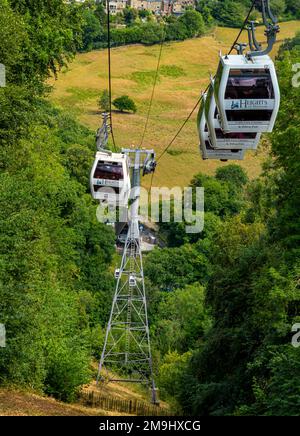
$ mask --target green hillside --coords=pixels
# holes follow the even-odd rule
[[[226,52],[237,35],[237,29],[216,28],[211,36],[166,44],[163,49],[159,79],[155,92],[152,112],[144,144],[145,147],[154,148],[159,154],[172,138],[195,104],[200,94],[207,86],[210,73],[214,73],[217,66],[219,51]],[[122,114],[117,112],[113,114],[116,142],[119,147],[139,146],[141,141],[159,52],[159,46],[148,46],[136,45],[116,48],[112,52],[112,76],[113,98],[127,93],[137,104],[138,110],[136,114]],[[58,76],[58,80],[50,82],[55,87],[50,97],[52,102],[74,114],[80,122],[89,127],[94,131],[98,128],[101,120],[97,102],[102,91],[107,88],[107,51],[95,51],[78,55],[68,69]],[[159,164],[153,183],[158,186],[187,186],[194,175],[201,171],[211,175],[222,163],[215,161],[203,162],[198,151],[199,141],[195,124],[196,113],[172,147],[172,154],[166,154]],[[245,160],[241,165],[252,179],[260,173],[262,160],[266,157],[266,150],[261,146],[257,153],[249,152]],[[300,25],[299,21],[281,23],[280,39],[294,36]]]
[[[128,358],[142,354],[133,352],[138,341],[131,340],[134,331],[142,348],[148,341],[143,280],[146,289],[152,362],[144,352],[137,364],[152,367],[162,408],[157,412],[191,416],[299,415],[300,405],[300,249],[300,85],[299,81],[300,45],[299,21],[282,22],[281,40],[273,54],[282,97],[280,109],[274,130],[267,136],[256,154],[249,154],[241,165],[203,162],[198,154],[195,116],[160,163],[153,184],[205,188],[204,229],[197,233],[188,233],[185,222],[159,222],[147,237],[161,244],[143,255],[143,275],[131,238],[130,261],[125,267],[126,287],[116,316],[124,315],[125,321],[119,319],[114,325],[123,333],[112,341],[118,357],[122,356],[122,364],[110,361],[110,374],[116,374],[118,385],[105,378],[96,386],[97,367],[103,348],[115,285],[120,256],[113,227],[99,223],[96,213],[98,204],[90,194],[89,177],[95,151],[95,129],[99,127],[100,116],[96,101],[107,86],[107,58],[104,50],[78,54],[90,29],[87,17],[96,6],[92,0],[81,4],[59,0],[0,0],[0,63],[5,66],[6,80],[0,91],[0,415],[109,415],[123,412],[150,415],[155,407],[149,400],[150,391],[135,378],[136,387],[119,382],[119,377],[136,375],[135,367],[128,368]],[[208,82],[208,75],[215,72],[219,49],[226,52],[238,29],[218,28],[209,33],[209,14],[189,11],[180,18],[163,18],[169,29],[185,30],[180,42],[165,45],[145,146],[161,151],[177,130]],[[139,145],[158,54],[159,46],[132,45],[112,49],[113,98],[125,93],[134,99],[138,109],[135,114],[113,113],[116,141],[119,146]],[[230,0],[208,2],[222,25],[219,12],[227,23],[236,5]],[[207,33],[205,37],[188,39],[188,26],[181,23],[192,16]],[[286,18],[299,17],[299,7],[288,0],[279,0],[276,6]],[[99,36],[105,11],[92,19]],[[132,309],[145,323],[134,322]],[[132,27],[140,32],[145,28],[140,22]],[[140,291],[133,300],[130,288]],[[245,10],[249,0],[241,0]],[[130,22],[125,31],[131,33]],[[145,27],[153,30],[152,22]]]

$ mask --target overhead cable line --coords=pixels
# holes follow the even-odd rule
[[[159,161],[173,144],[185,126],[192,116],[194,112],[197,108],[201,101],[202,101],[203,95],[201,95],[201,96],[196,103],[192,110],[187,117],[182,125],[173,138],[164,150],[159,156],[157,160],[158,163]],[[204,93],[207,92],[208,88],[208,86],[204,92]]]
[[[164,28],[162,32],[162,36],[160,44],[159,54],[158,56],[157,67],[155,73],[151,96],[148,108],[145,125],[144,128],[140,145],[140,148],[142,148],[147,130],[149,122],[152,107],[154,96],[155,90],[157,83],[158,78],[162,54],[163,46],[165,41],[167,29],[166,31],[166,26],[164,23]],[[169,13],[170,3],[171,0],[169,0],[168,7],[168,11]]]
[[[160,160],[173,144],[187,123],[190,119],[200,103],[201,103],[203,97],[201,96],[198,100],[194,107],[174,136],[157,159],[157,163]],[[241,35],[246,25],[255,6],[257,0],[253,0],[252,4],[245,20],[236,39],[235,40],[228,54],[230,54],[233,50],[238,42]],[[209,85],[204,92],[204,93],[208,91]]]
[[[107,31],[108,53],[108,73],[109,95],[109,113],[110,127],[110,131],[112,138],[114,150],[115,152],[117,149],[114,134],[113,128],[112,115],[112,90],[111,69],[111,44],[110,23],[110,4],[109,0],[106,0],[107,8]]]
[[[229,52],[228,53],[229,56],[235,48],[237,43],[238,43],[239,39],[243,32],[249,20],[250,16],[253,11],[254,7],[255,7],[256,3],[257,0],[253,0],[252,4],[245,20],[244,21],[244,22],[237,37],[231,47]]]
[[[201,102],[203,98],[203,93],[200,98],[198,100],[196,104],[180,128],[175,135],[172,140],[167,146],[157,159],[156,163],[160,162],[159,161],[164,155],[172,145],[175,141],[187,123],[190,119],[196,109]],[[153,171],[151,178],[149,190],[148,191],[150,195],[152,187],[153,183],[154,173]],[[209,87],[209,85],[204,92],[205,93],[206,93]]]

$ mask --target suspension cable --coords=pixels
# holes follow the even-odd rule
[[[241,28],[237,36],[237,37],[231,47],[229,52],[228,53],[229,56],[235,48],[236,44],[238,43],[239,39],[243,32],[245,28],[247,23],[248,23],[250,16],[253,11],[253,10],[255,7],[257,0],[253,0],[252,3],[252,4]]]
[[[108,73],[109,95],[109,110],[110,130],[111,134],[113,143],[114,151],[118,150],[117,149],[114,135],[112,117],[112,89],[111,68],[111,43],[110,22],[110,1],[106,0],[107,8],[107,31],[108,53]]]
[[[187,123],[190,119],[196,109],[201,102],[203,98],[203,95],[208,91],[209,85],[208,85],[206,89],[199,99],[186,119],[176,134],[167,146],[159,156],[156,161],[158,163],[159,161],[164,155],[172,145],[179,135]],[[151,196],[151,191],[153,183],[154,173],[153,171],[152,174],[150,182],[150,186],[148,190],[148,192]]]
[[[164,28],[162,32],[162,35],[160,45],[159,53],[158,57],[157,66],[154,79],[151,96],[148,108],[145,125],[144,128],[140,145],[140,148],[142,148],[147,130],[150,118],[151,111],[154,98],[155,89],[156,87],[159,74],[159,70],[161,61],[163,46],[165,41],[167,30],[166,31],[166,26],[164,23]],[[169,12],[170,4],[170,0],[169,0],[168,5],[168,10],[167,14]]]
[[[142,148],[149,122],[152,105],[154,97],[155,90],[157,82],[160,65],[161,58],[163,46],[164,38],[163,36],[160,44],[160,48],[155,76],[153,84],[152,92],[148,108],[147,117],[146,115],[146,120],[144,128],[140,145],[140,148]]]
[[[173,144],[190,119],[197,108],[198,106],[201,102],[203,98],[203,93],[196,103],[192,110],[187,117],[172,139],[165,148],[162,152],[157,159],[157,164],[159,161],[165,154]],[[256,4],[257,0],[253,0],[252,4],[237,37],[232,45],[228,54],[231,54],[239,40],[240,37],[244,29]],[[152,175],[148,192],[151,193],[152,184],[153,184],[154,173],[152,173]],[[204,95],[208,90],[210,85],[209,84],[204,92]]]
[[[173,138],[169,143],[167,146],[159,156],[157,159],[157,162],[160,162],[159,161],[173,144],[185,126],[192,116],[194,112],[197,108],[201,101],[202,101],[203,95],[201,95],[201,96],[198,100],[186,119],[185,120]],[[208,86],[204,92],[204,93],[207,92],[208,88]]]
[[[157,160],[157,162],[159,161],[172,145],[179,135],[187,123],[202,100],[203,96],[201,96],[198,100],[197,102],[190,113],[176,133],[172,140],[169,143],[160,155]],[[245,20],[237,37],[228,54],[230,54],[233,50],[239,39],[246,25],[255,6],[257,0],[253,0],[252,4]],[[204,94],[208,90],[210,85],[208,85],[208,86],[204,92]]]

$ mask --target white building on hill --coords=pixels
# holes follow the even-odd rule
[[[128,1],[126,0],[109,0],[110,13],[113,15],[114,15],[121,12],[125,9],[128,4]]]
[[[126,6],[133,8],[137,10],[147,10],[155,14],[162,14],[164,15],[173,13],[175,15],[182,15],[186,9],[191,8],[195,8],[195,0],[109,0],[110,13],[113,15],[120,13],[124,10]],[[87,0],[74,0],[80,3],[82,3]]]
[[[162,9],[162,1],[160,0],[129,0],[128,3],[129,7],[131,7],[138,10],[146,10],[150,11],[154,13],[160,13]]]

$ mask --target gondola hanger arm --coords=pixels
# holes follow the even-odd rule
[[[259,57],[267,55],[271,52],[275,43],[276,43],[277,33],[279,33],[280,29],[277,18],[272,13],[269,0],[258,0],[257,3],[261,5],[263,22],[266,28],[264,33],[267,38],[267,45],[265,49],[262,49],[261,44],[257,41],[255,33],[256,31],[255,25],[253,21],[249,23],[248,29],[248,35],[250,50],[247,54],[247,56],[249,59],[253,57]]]

